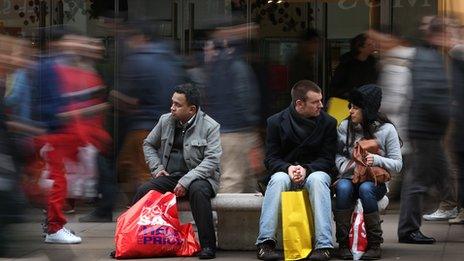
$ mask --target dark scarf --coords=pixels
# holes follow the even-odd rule
[[[306,118],[299,115],[292,104],[289,106],[290,116],[290,127],[292,138],[297,142],[301,142],[305,140],[312,132],[316,127],[316,118]]]

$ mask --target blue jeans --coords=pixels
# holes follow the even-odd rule
[[[336,210],[345,210],[350,209],[354,206],[354,201],[359,198],[362,203],[364,213],[368,214],[378,211],[378,206],[377,202],[385,195],[387,191],[385,183],[381,183],[376,186],[374,182],[370,181],[366,181],[362,183],[358,184],[353,184],[351,179],[341,179],[337,182],[336,189]]]
[[[305,181],[304,187],[308,192],[314,217],[315,231],[315,249],[326,248],[333,248],[332,238],[331,209],[331,200],[329,187],[331,182],[330,176],[324,172],[318,171],[310,174]],[[272,175],[271,179],[267,187],[262,207],[259,226],[259,233],[256,244],[269,240],[276,242],[275,235],[279,218],[279,212],[281,204],[281,192],[290,190],[291,186],[291,180],[287,173],[279,172]]]

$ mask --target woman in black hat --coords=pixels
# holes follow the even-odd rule
[[[349,97],[350,116],[341,123],[338,129],[338,135],[339,145],[336,157],[336,165],[339,172],[339,179],[336,183],[336,203],[334,211],[336,226],[336,235],[339,246],[339,254],[341,259],[352,259],[352,255],[348,246],[348,237],[354,203],[359,197],[364,211],[364,220],[367,234],[368,248],[362,259],[366,260],[377,259],[381,257],[380,245],[383,241],[377,201],[383,198],[387,191],[386,184],[368,180],[354,184],[352,179],[356,164],[353,158],[353,151],[357,142],[361,140],[376,139],[379,149],[378,154],[368,153],[364,160],[367,165],[380,167],[391,173],[399,173],[402,167],[401,142],[395,127],[388,118],[379,113],[382,96],[382,91],[377,85],[369,84],[352,91]]]

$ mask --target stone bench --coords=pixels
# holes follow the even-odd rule
[[[259,221],[262,204],[264,197],[259,193],[219,193],[211,201],[213,210],[217,215],[217,224],[216,228],[218,245],[219,248],[225,250],[256,250],[255,244],[259,228]],[[189,201],[181,199],[178,203],[178,209],[181,213],[180,217],[183,222],[192,222],[193,219],[190,214],[188,217],[183,216],[181,212],[190,211]],[[277,229],[276,238],[278,241],[278,248],[282,248],[281,223],[280,217]],[[379,208],[382,213],[388,205],[388,197],[386,197],[379,202]]]
[[[212,200],[212,208],[217,214],[217,232],[218,248],[226,250],[256,250],[255,243],[258,233],[259,220],[263,197],[261,194],[247,193],[219,193]],[[184,200],[178,201],[178,211],[190,211],[190,207],[188,201]]]

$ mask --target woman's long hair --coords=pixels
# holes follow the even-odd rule
[[[363,115],[363,122],[361,123],[362,129],[363,139],[372,139],[376,138],[374,134],[380,126],[386,123],[390,123],[396,128],[395,124],[384,114],[379,112],[377,115],[376,119],[372,121],[368,121],[364,112]],[[354,147],[355,137],[356,134],[355,125],[352,121],[350,115],[346,118],[348,121],[348,125],[346,137],[345,148],[346,153],[349,153],[349,148]],[[397,131],[400,144],[400,146],[403,146],[403,142]]]

